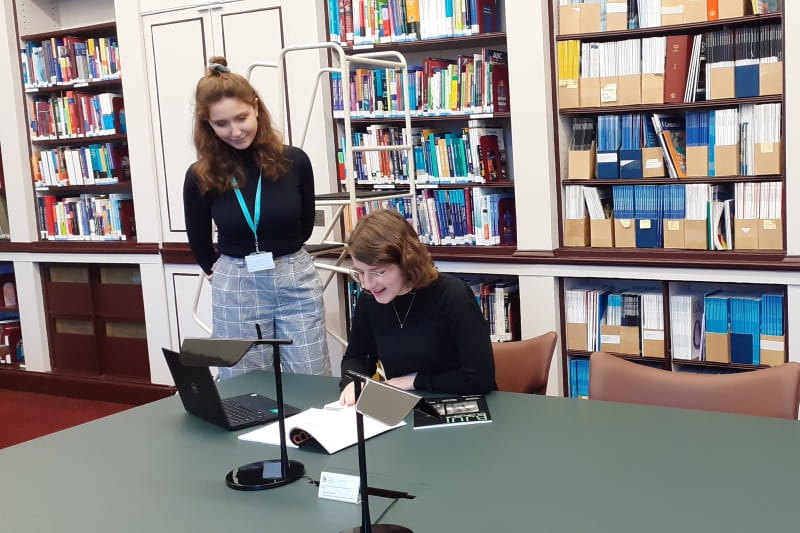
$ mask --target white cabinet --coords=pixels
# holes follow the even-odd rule
[[[192,139],[192,124],[194,89],[210,58],[216,55],[226,56],[230,69],[244,75],[248,66],[256,61],[277,63],[280,50],[287,45],[320,41],[317,21],[313,13],[319,7],[310,2],[238,0],[229,2],[201,2],[186,7],[153,9],[140,15],[150,115],[150,123],[157,194],[160,206],[161,240],[165,242],[185,242],[182,187],[186,169],[196,159]],[[253,71],[251,79],[278,126],[285,123],[285,114],[281,109],[281,96],[291,94],[292,109],[298,117],[289,117],[293,127],[299,127],[313,86],[313,77],[308,77],[308,72],[316,72],[324,59],[320,53],[305,53],[292,57],[287,86],[279,90],[277,69],[259,68]],[[321,111],[312,122],[312,128],[318,130],[322,140],[318,144],[311,137],[305,146],[320,146],[318,158],[309,149],[321,185],[329,181],[326,176],[332,166],[326,153],[321,148],[324,144],[324,119]]]

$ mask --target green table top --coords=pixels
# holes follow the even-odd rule
[[[411,424],[367,441],[367,457],[370,486],[413,492],[415,500],[370,499],[373,520],[405,525],[417,532],[492,532],[497,530],[559,532],[711,532],[796,531],[800,522],[796,486],[800,477],[800,425],[793,421],[508,393],[491,393],[488,398],[494,421],[490,424],[413,431]],[[229,432],[186,414],[175,396],[0,451],[0,532],[266,531],[334,531],[360,524],[359,506],[318,499],[316,487],[303,480],[271,491],[241,492],[226,488],[223,477],[231,468],[253,461],[280,457],[278,447],[238,441],[238,432]],[[338,397],[337,378],[284,375],[285,401],[300,408],[322,405]],[[289,457],[304,463],[307,475],[318,480],[320,471],[357,473],[356,446],[330,456],[318,450],[289,450]],[[273,374],[254,372],[220,385],[223,396],[254,391],[274,397]]]

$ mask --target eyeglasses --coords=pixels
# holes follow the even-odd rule
[[[368,278],[372,278],[373,281],[381,281],[386,274],[389,270],[389,266],[381,271],[376,271],[364,272],[354,269],[350,269],[349,272],[350,277],[355,281],[360,284],[364,284]]]

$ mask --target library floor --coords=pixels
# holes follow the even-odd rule
[[[0,389],[0,449],[58,431],[131,408],[134,405],[80,399],[36,393]]]

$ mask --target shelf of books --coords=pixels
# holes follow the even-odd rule
[[[21,69],[26,97],[31,149],[31,165],[36,195],[40,239],[50,241],[135,241],[135,232],[121,75],[121,64],[114,22],[21,36]]]
[[[553,98],[555,103],[557,190],[559,198],[560,257],[587,264],[712,268],[781,269],[786,253],[785,221],[784,70],[783,14],[781,2],[732,0],[624,0],[588,1],[568,0],[551,3],[552,29]],[[780,364],[787,360],[784,335],[787,286],[670,281],[668,272],[656,280],[562,278],[563,382],[571,397],[589,396],[589,354],[600,349],[643,364],[674,371],[733,372]]]
[[[599,249],[633,249],[656,258],[665,251],[692,251],[688,256],[724,263],[730,259],[726,252],[739,252],[743,262],[773,261],[786,250],[784,225],[783,60],[784,55],[782,13],[777,2],[662,0],[632,2],[609,0],[605,2],[561,2],[558,8],[557,35],[554,40],[558,82],[554,90],[558,105],[559,140],[559,193],[561,197],[561,247],[568,254],[592,255]]]
[[[564,369],[564,383],[569,385],[569,397],[588,397],[589,355],[595,351],[603,351],[644,364],[673,371],[713,373],[737,372],[782,364],[787,361],[785,305],[787,287],[779,285],[709,283],[645,280],[591,279],[566,278],[561,281],[563,308],[565,364]]]
[[[436,256],[438,248],[463,247],[495,248],[510,256],[516,243],[513,161],[511,146],[508,68],[502,1],[460,2],[386,2],[385,9],[379,10],[377,4],[358,0],[343,3],[329,2],[328,8],[330,37],[345,46],[348,53],[389,50],[402,52],[408,59],[408,79],[403,81],[401,71],[374,68],[354,69],[345,84],[340,76],[332,75],[332,98],[340,165],[339,181],[344,186],[343,90],[350,93],[353,146],[375,146],[399,144],[408,137],[413,148],[415,174],[410,177],[407,152],[387,151],[355,154],[354,168],[356,188],[408,192],[410,179],[414,181],[416,196],[360,204],[359,216],[378,206],[398,209],[411,221],[416,210],[417,230]],[[404,85],[407,85],[412,122],[411,132],[403,132]]]

